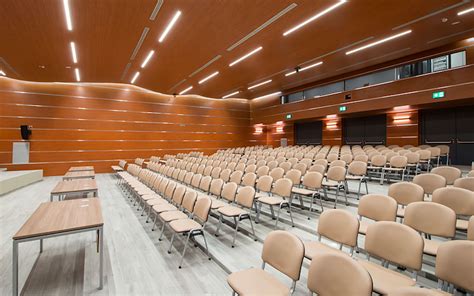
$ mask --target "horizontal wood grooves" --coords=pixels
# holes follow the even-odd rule
[[[250,125],[250,110],[248,100],[220,100],[191,96],[174,97],[138,90],[132,86],[108,85],[80,85],[48,83],[32,83],[0,78],[0,166],[10,169],[43,169],[45,175],[63,175],[71,165],[93,165],[98,173],[111,171],[110,166],[116,164],[120,158],[132,161],[137,157],[148,158],[153,155],[161,156],[196,150],[210,154],[219,149],[249,145],[253,129]],[[12,142],[21,141],[19,125],[32,125],[32,133],[30,140],[30,165],[12,165]]]
[[[414,110],[409,110],[407,111],[387,114],[387,145],[397,145],[401,146],[408,145],[412,145],[417,146],[419,143],[419,115],[418,111]],[[398,123],[394,120],[399,116],[404,116],[409,117],[404,123]]]

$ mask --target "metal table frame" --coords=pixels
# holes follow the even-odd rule
[[[70,194],[91,193],[93,193],[93,197],[97,197],[98,195],[98,188],[96,189],[87,189],[76,191],[65,192],[55,193],[51,193],[50,196],[50,201],[52,202],[54,198],[54,196],[58,196],[58,201],[64,200],[64,196],[65,197]]]

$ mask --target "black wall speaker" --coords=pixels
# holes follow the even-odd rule
[[[31,130],[30,130],[28,125],[22,125],[20,126],[21,130],[21,136],[23,140],[28,140],[30,135],[32,134]]]

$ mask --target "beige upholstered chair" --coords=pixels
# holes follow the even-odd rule
[[[358,208],[358,214],[360,222],[359,233],[365,235],[370,224],[374,224],[362,219],[366,218],[376,222],[379,221],[396,221],[397,203],[394,199],[389,196],[377,194],[369,194],[363,196],[360,200]]]
[[[384,178],[387,178],[387,182],[391,181],[390,180],[390,174],[398,174],[402,175],[400,177],[401,181],[404,181],[408,162],[408,160],[406,156],[401,156],[397,154],[390,158],[389,162],[389,166],[387,167],[382,168],[382,175],[381,179],[380,184],[383,184]]]
[[[474,241],[474,216],[471,216],[468,222],[467,239],[473,241]]]
[[[304,245],[298,237],[291,233],[277,230],[272,232],[266,237],[263,245],[262,258],[263,263],[261,269],[253,268],[232,273],[228,276],[227,281],[234,292],[240,295],[290,295],[296,289],[296,282],[300,279],[300,275],[304,254]],[[288,287],[274,276],[264,270],[266,263],[290,278],[293,282],[291,288]]]
[[[411,203],[406,207],[404,224],[409,226],[418,231],[425,234],[424,243],[424,253],[436,257],[439,246],[444,242],[440,240],[432,240],[431,236],[435,236],[452,239],[455,235],[456,229],[456,213],[448,207],[437,203],[420,201],[422,202],[415,202]],[[431,238],[427,240],[426,236]]]
[[[213,168],[210,175],[213,179],[218,179],[220,176],[222,169],[221,167],[213,167]]]
[[[240,184],[242,179],[243,173],[243,171],[239,170],[235,170],[237,171],[232,172],[231,176],[230,174],[229,182],[233,182],[237,184]]]
[[[307,286],[311,293],[316,293],[321,296],[345,296],[349,295],[356,296],[372,296],[372,279],[368,272],[359,264],[354,260],[349,257],[340,254],[326,253],[318,256],[312,260],[308,273]]]
[[[454,187],[463,188],[471,191],[474,192],[474,177],[467,177],[463,178],[456,179],[453,185]]]
[[[208,195],[218,198],[221,196],[222,187],[224,186],[224,181],[221,179],[213,179],[211,182]]]
[[[461,240],[444,242],[438,249],[438,255],[436,259],[435,274],[438,278],[438,287],[443,290],[448,291],[448,283],[457,288],[461,288],[472,295],[474,291],[473,269],[474,263],[474,242]],[[453,286],[449,289],[449,293],[453,293]]]
[[[324,176],[324,175],[326,171],[326,166],[319,164],[315,164],[311,166],[308,171],[311,172],[318,172]]]
[[[433,202],[439,203],[444,205],[454,210],[457,216],[462,216],[459,218],[468,217],[474,215],[474,192],[470,191],[466,189],[454,187],[438,188],[433,194]],[[467,219],[458,219],[456,223],[456,227],[458,230],[467,231],[468,225]]]
[[[283,168],[272,168],[269,174],[273,179],[275,181],[279,179],[283,178],[285,172]]]
[[[303,177],[302,183],[302,187],[292,187],[292,193],[300,198],[300,204],[303,205],[303,196],[307,196],[311,197],[310,207],[309,208],[311,213],[313,206],[315,197],[319,197],[319,201],[322,213],[324,210],[319,191],[322,187],[323,174],[316,172],[307,172]],[[310,218],[308,215],[308,221]]]
[[[325,171],[328,165],[328,161],[327,160],[323,158],[324,159],[319,159],[315,160],[313,164],[316,165],[316,164],[324,166],[325,169]]]
[[[257,177],[255,173],[251,172],[247,173],[242,177],[240,184],[242,186],[248,186],[255,187],[255,185]]]
[[[233,182],[229,182],[229,183],[224,184],[221,191],[220,196],[217,196],[217,198],[211,198],[211,210],[215,210],[219,208],[223,207],[230,204],[228,203],[230,203],[234,202],[236,193],[237,193],[238,186],[237,184]]]
[[[225,169],[223,169],[220,174],[220,179],[221,179],[225,182],[229,182],[230,177],[231,173],[231,169],[227,168]]]
[[[367,230],[364,247],[367,252],[367,260],[358,260],[359,263],[368,271],[372,278],[373,282],[373,290],[378,293],[385,295],[395,289],[403,287],[410,287],[416,284],[417,273],[421,268],[422,264],[423,246],[423,240],[420,234],[416,231],[408,226],[394,222],[385,221],[381,221],[370,225]],[[412,278],[388,268],[390,263],[406,268],[412,272]],[[385,264],[381,265],[369,260],[372,256],[385,261]]]
[[[336,190],[336,195],[334,204],[334,208],[336,208],[337,203],[340,189],[342,188],[344,194],[346,205],[348,205],[348,202],[346,192],[346,188],[344,188],[345,183],[346,169],[343,167],[337,166],[333,166],[335,167],[330,167],[327,173],[326,180],[322,182],[323,190],[324,188],[325,197],[327,197],[326,190],[326,189],[330,189],[332,188]]]
[[[424,173],[426,174],[421,174],[414,177],[413,179],[413,183],[414,183],[421,186],[424,190],[425,195],[430,196],[432,195],[435,190],[439,188],[446,187],[446,179],[440,175],[428,173]]]
[[[269,167],[264,165],[264,166],[259,167],[256,171],[257,178],[260,178],[261,176],[268,175],[269,171]]]
[[[338,160],[339,157],[338,154],[334,153],[329,153],[331,154],[328,154],[326,158],[328,162],[328,163],[332,163],[333,161]]]
[[[301,175],[304,175],[306,173],[308,166],[304,163],[300,163],[302,162],[295,164],[293,167],[293,169],[297,170],[301,172]]]
[[[211,176],[204,176],[201,180],[200,184],[199,185],[198,189],[205,193],[208,193],[209,189],[211,184],[212,178]]]
[[[335,160],[331,162],[330,162],[329,166],[330,168],[333,167],[337,166],[346,168],[346,162],[343,160]]]
[[[174,220],[169,223],[169,227],[173,232],[168,252],[170,254],[171,252],[173,241],[176,235],[177,234],[181,234],[186,235],[186,240],[179,265],[179,268],[182,268],[182,264],[188,244],[190,239],[192,239],[196,236],[200,235],[204,238],[206,252],[210,261],[210,258],[207,243],[204,233],[204,228],[206,223],[208,219],[209,214],[211,205],[211,198],[202,196],[197,199],[194,207],[193,212],[192,218],[180,219]]]
[[[286,178],[290,179],[292,182],[294,187],[298,187],[300,185],[301,181],[302,174],[300,170],[294,169],[292,169],[287,172],[286,171],[285,178]]]
[[[358,189],[357,194],[358,200],[360,196],[360,192],[362,183],[366,184],[365,185],[366,190],[366,194],[370,194],[368,192],[368,187],[366,175],[367,173],[367,163],[365,162],[355,160],[349,164],[347,174],[345,178],[346,178],[346,180],[358,181]],[[346,186],[348,189],[348,184],[346,181]]]
[[[405,214],[405,206],[406,206],[413,202],[418,202],[424,200],[424,191],[422,187],[414,183],[408,182],[399,182],[390,185],[388,191],[388,196],[389,196],[396,200],[397,204],[403,206],[397,208],[397,217],[403,218]]]
[[[195,188],[198,189],[202,178],[202,175],[200,174],[194,174],[194,176],[192,178],[191,183],[190,185]]]
[[[161,219],[162,225],[161,232],[159,238],[160,242],[164,233],[164,229],[167,224],[172,221],[180,219],[185,219],[189,217],[193,211],[197,197],[198,196],[196,191],[188,190],[184,196],[181,206],[181,210],[171,211],[167,211],[160,213],[157,217]],[[156,220],[155,222],[154,224],[156,224]],[[151,230],[154,231],[154,229]]]
[[[260,221],[261,206],[264,204],[269,206],[273,217],[274,217],[274,212],[273,208],[274,206],[278,207],[276,220],[275,223],[275,228],[277,227],[280,217],[281,209],[287,207],[289,212],[290,218],[293,226],[294,226],[293,219],[291,211],[291,206],[290,201],[292,189],[293,185],[291,180],[287,178],[283,178],[275,181],[274,185],[271,191],[271,196],[261,196],[257,199],[258,207],[256,221]]]
[[[353,252],[357,245],[357,239],[359,227],[359,223],[358,219],[347,211],[339,209],[331,209],[323,212],[320,217],[318,224],[318,241],[311,241],[305,242],[305,257],[311,260],[323,254],[330,253],[334,253],[347,254],[342,251],[342,247],[346,246],[350,248],[350,255],[352,256]],[[322,243],[321,240],[323,237],[339,244],[339,249],[337,249]]]
[[[386,165],[387,161],[387,157],[384,155],[376,154],[375,156],[374,154],[370,160],[370,164],[367,169],[371,172],[370,173],[377,175],[378,173],[381,177],[382,171],[382,170]]]
[[[455,180],[459,178],[461,178],[462,173],[461,170],[455,167],[445,166],[441,166],[433,169],[431,171],[432,174],[436,174],[442,176],[446,179],[446,184],[449,185],[453,185]]]

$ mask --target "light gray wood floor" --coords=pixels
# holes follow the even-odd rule
[[[167,230],[163,241],[158,241],[158,231],[151,232],[151,223],[145,223],[146,217],[141,216],[119,190],[112,174],[98,174],[97,179],[105,223],[105,282],[103,290],[98,290],[98,255],[95,248],[95,235],[91,233],[78,234],[45,240],[43,253],[38,259],[39,247],[38,241],[20,244],[20,273],[19,282],[25,295],[83,295],[87,294],[110,295],[230,295],[231,291],[226,282],[227,273],[253,267],[260,267],[262,243],[267,234],[272,231],[274,222],[269,215],[268,209],[261,217],[261,223],[254,225],[258,241],[249,236],[250,226],[247,220],[241,224],[243,231],[238,233],[235,248],[231,248],[233,229],[228,225],[223,225],[219,237],[214,236],[218,220],[211,217],[205,230],[212,259],[210,262],[200,247],[192,247],[188,249],[182,269],[177,269],[184,240],[180,237],[176,240],[171,254],[166,253],[171,235]],[[61,177],[46,177],[43,181],[18,190],[0,198],[0,295],[11,295],[12,242],[11,238],[41,202],[49,201],[49,193]],[[282,212],[283,223],[279,224],[278,229],[285,229],[294,233],[304,240],[315,240],[318,217],[318,213],[311,213],[311,220],[307,220],[308,212],[294,207],[293,213],[296,227],[291,227],[286,211]],[[305,260],[295,295],[307,295],[306,280],[309,262]],[[368,192],[386,194],[389,186],[371,182]],[[433,275],[432,258],[427,258],[422,271]],[[421,277],[418,282],[427,287],[437,287],[434,281]],[[337,208],[344,208],[356,215],[357,207],[339,204]],[[272,273],[290,285],[290,281],[269,269]],[[349,201],[357,206],[357,200],[353,193]],[[203,245],[202,238],[196,237],[199,245]],[[350,188],[357,188],[357,184],[351,183]],[[327,208],[331,208],[333,203],[326,203]],[[357,254],[358,257],[364,258],[364,254]],[[363,236],[359,242],[363,247]]]

